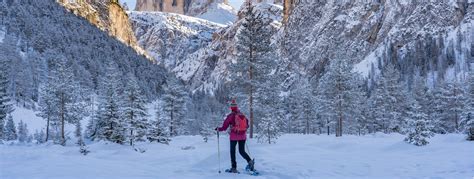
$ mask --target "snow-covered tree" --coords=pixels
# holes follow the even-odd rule
[[[8,116],[4,131],[4,139],[7,141],[13,140],[17,140],[17,132],[12,116],[10,116],[12,115]]]
[[[146,101],[141,91],[135,78],[130,74],[125,90],[124,97],[125,95],[124,108],[124,118],[127,124],[126,123],[128,134],[128,138],[130,142],[130,145],[133,145],[133,142],[138,141],[143,141],[145,135],[147,131],[148,121],[147,117],[148,117],[146,106]]]
[[[278,138],[281,134],[281,132],[278,125],[272,117],[268,116],[268,117],[263,118],[260,124],[259,125],[258,141],[261,143],[269,143],[267,144],[275,143]]]
[[[46,138],[46,134],[45,134],[44,130],[40,130],[40,132],[37,131],[39,130],[36,130],[33,137],[37,144],[39,144],[44,143]]]
[[[39,90],[40,90],[38,106],[39,106],[39,111],[37,114],[37,116],[42,118],[46,120],[46,136],[44,140],[48,141],[50,137],[50,128],[51,124],[53,121],[57,121],[57,107],[55,106],[57,103],[56,99],[54,95],[53,85],[55,82],[53,75],[49,74],[46,82],[43,82]]]
[[[18,124],[18,141],[24,143],[22,142],[27,142],[29,135],[27,127],[27,124],[22,121],[21,120]]]
[[[243,9],[239,12],[242,18],[240,25],[235,37],[236,41],[236,54],[235,59],[229,65],[229,75],[230,79],[229,88],[232,89],[232,95],[229,96],[236,98],[241,101],[240,99],[247,99],[245,103],[248,103],[249,107],[249,137],[253,139],[254,125],[255,100],[262,81],[258,79],[268,72],[265,70],[268,65],[273,59],[268,58],[268,54],[272,49],[271,45],[271,40],[272,31],[270,23],[273,21],[270,18],[259,12],[249,0],[242,8]]]
[[[425,145],[429,143],[427,139],[433,136],[432,128],[430,123],[428,121],[428,116],[427,114],[423,112],[422,107],[417,103],[419,102],[414,101],[410,107],[410,109],[408,112],[408,116],[405,120],[407,121],[407,136],[405,139],[406,142],[419,146],[421,146]]]
[[[156,119],[155,120],[151,120],[150,125],[148,128],[147,137],[147,139],[151,142],[157,142],[161,143],[168,144],[170,140],[169,137],[169,133],[163,122],[163,118],[160,115],[161,112],[157,109],[156,115]]]
[[[339,59],[334,59],[330,64],[325,74],[321,77],[320,82],[318,87],[319,91],[319,95],[321,95],[326,103],[327,114],[330,118],[332,120],[336,121],[336,137],[342,136],[343,132],[343,122],[348,120],[355,115],[360,115],[355,111],[361,106],[358,106],[359,102],[362,98],[360,97],[361,93],[359,88],[354,84],[359,83],[355,80],[360,78],[358,73],[352,72],[352,68],[345,60]]]
[[[460,127],[460,121],[461,115],[465,101],[464,90],[458,82],[454,81],[455,82],[448,82],[440,84],[437,87],[433,92],[433,107],[434,111],[432,116],[435,124],[435,132],[440,133],[447,133],[459,131]]]
[[[96,130],[88,133],[93,134],[90,139],[106,140],[121,144],[125,142],[124,125],[123,120],[121,120],[122,113],[121,109],[122,103],[119,93],[122,90],[119,86],[119,76],[116,64],[109,62],[107,70],[107,74],[102,81],[101,86],[99,103],[97,113],[93,120],[97,120],[94,122],[95,126],[92,126],[88,129]]]
[[[376,90],[372,93],[370,102],[372,117],[375,121],[377,126],[375,126],[377,131],[382,131],[386,133],[393,132],[401,132],[401,130],[404,126],[403,113],[406,108],[406,101],[405,97],[407,94],[405,89],[401,87],[400,80],[400,74],[396,68],[391,64],[387,64],[384,69],[380,78],[376,84]]]
[[[467,140],[473,141],[474,139],[474,71],[470,71],[468,76],[467,85],[468,85],[467,90],[465,94],[466,98],[464,107],[463,111],[461,115],[461,121],[460,123],[463,129],[463,130],[467,135]]]
[[[5,138],[5,134],[4,127],[7,120],[7,116],[12,112],[12,104],[11,104],[9,95],[7,91],[8,85],[9,84],[7,70],[8,65],[6,61],[2,59],[0,59],[0,141]]]
[[[209,122],[203,122],[203,126],[202,124],[200,131],[200,134],[203,138],[204,142],[207,142],[210,136],[214,136],[213,135],[215,132],[214,128],[209,125]]]
[[[185,123],[184,114],[185,110],[185,99],[187,94],[184,88],[181,84],[181,82],[174,78],[170,78],[167,83],[165,90],[165,94],[163,97],[163,110],[162,117],[166,118],[164,120],[169,122],[169,131],[171,136],[175,136],[182,133],[183,128]]]

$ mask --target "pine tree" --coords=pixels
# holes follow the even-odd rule
[[[27,142],[29,136],[28,133],[27,124],[22,121],[21,120],[18,124],[18,141],[23,143],[26,142]]]
[[[373,114],[372,118],[376,121],[376,131],[382,131],[386,133],[393,132],[402,132],[402,128],[404,127],[404,112],[406,108],[406,90],[403,89],[400,83],[400,74],[396,68],[391,64],[387,64],[384,68],[382,76],[376,84],[376,88],[374,92],[371,97],[371,101],[370,105],[372,109]]]
[[[42,118],[46,120],[46,134],[45,141],[48,141],[50,137],[50,128],[52,121],[57,121],[56,114],[57,111],[55,105],[58,103],[54,100],[56,100],[54,96],[53,85],[54,81],[55,80],[51,79],[52,75],[47,75],[50,77],[47,82],[43,83],[40,88],[40,96],[38,104],[39,108],[39,113],[38,111],[37,116]]]
[[[38,130],[36,130],[34,134],[34,137],[33,137],[37,144],[39,144],[44,143],[46,138],[46,134],[45,134],[44,130],[41,130],[39,133]]]
[[[433,136],[433,132],[431,130],[431,124],[429,124],[428,119],[428,115],[424,113],[421,106],[415,101],[414,101],[410,108],[410,111],[408,111],[408,117],[406,118],[408,129],[407,136],[405,139],[406,142],[413,144],[417,146],[421,146],[425,145],[429,143],[427,139]]]
[[[4,132],[4,138],[6,141],[17,140],[17,133],[16,128],[12,117],[11,114],[8,118],[7,122],[5,126]]]
[[[127,86],[125,90],[124,117],[127,122],[127,129],[129,133],[128,138],[130,142],[130,145],[133,145],[134,141],[143,141],[147,130],[148,123],[147,116],[148,116],[146,106],[146,102],[142,93],[135,78],[131,75],[129,75]]]
[[[250,1],[248,1],[239,13],[242,17],[241,23],[235,37],[236,39],[236,59],[229,66],[230,89],[233,89],[231,97],[240,99],[246,96],[248,100],[247,102],[249,106],[249,137],[253,139],[254,127],[254,113],[256,110],[255,99],[260,87],[262,81],[258,79],[266,73],[266,65],[273,60],[265,56],[272,50],[271,43],[271,25],[272,20],[260,13]]]
[[[82,131],[81,122],[79,121],[77,121],[75,125],[75,136],[77,139],[77,140],[76,144],[80,146],[84,144],[83,138],[82,135]]]
[[[121,119],[122,113],[121,109],[122,103],[120,96],[120,89],[119,84],[120,84],[118,71],[116,65],[112,61],[108,65],[106,78],[102,79],[99,103],[97,113],[95,117],[95,127],[91,127],[90,129],[96,129],[94,136],[91,136],[92,139],[106,140],[117,143],[121,144],[125,142],[124,125],[123,121]]]
[[[353,72],[351,66],[344,60],[336,59],[330,62],[329,68],[320,80],[318,88],[319,89],[319,93],[327,104],[326,103],[327,115],[336,122],[336,136],[338,137],[342,136],[343,132],[343,121],[346,120],[350,120],[350,116],[359,115],[358,110],[360,101],[362,98],[360,97],[361,93],[359,88],[354,84],[358,83],[357,79],[359,79],[358,74]]]
[[[7,116],[11,113],[13,109],[7,90],[9,82],[8,79],[8,75],[7,70],[8,66],[7,61],[3,60],[0,60],[0,141],[5,138],[5,134],[4,127],[7,120]]]
[[[168,144],[170,140],[168,137],[169,136],[169,132],[165,129],[167,129],[164,125],[160,113],[161,113],[159,109],[157,109],[156,115],[156,119],[151,121],[150,124],[149,128],[148,126],[147,139],[151,142],[157,142],[161,143]]]
[[[461,115],[461,121],[460,123],[464,130],[463,130],[467,135],[467,140],[474,141],[474,71],[469,71],[469,76],[467,82],[468,87],[466,91],[466,98],[464,107],[463,111]]]
[[[211,126],[210,124],[209,126],[209,122],[203,122],[202,126],[201,127],[199,134],[200,132],[200,134],[203,138],[204,142],[208,143],[207,142],[210,136],[212,136],[215,132],[215,131]]]
[[[268,116],[268,117],[263,118],[263,120],[261,121],[259,133],[258,137],[258,141],[261,143],[266,143],[270,144],[275,143],[278,138],[281,134],[280,130],[277,124],[272,117]]]
[[[164,102],[163,111],[163,117],[165,117],[165,120],[169,122],[169,128],[170,136],[175,136],[182,133],[182,131],[185,121],[184,117],[185,107],[185,98],[187,94],[184,90],[184,88],[176,78],[170,78],[165,89],[165,94],[163,97],[163,104]]]

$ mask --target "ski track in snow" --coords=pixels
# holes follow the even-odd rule
[[[132,150],[130,146],[99,142],[89,144],[90,153],[85,157],[78,152],[78,147],[71,145],[64,147],[49,144],[39,145],[0,145],[0,178],[366,178],[470,178],[474,176],[474,143],[465,141],[462,134],[438,135],[431,139],[429,146],[419,147],[402,142],[404,136],[396,134],[387,135],[383,134],[360,136],[344,136],[340,138],[322,135],[284,135],[279,139],[277,144],[257,144],[254,139],[250,141],[250,155],[256,159],[256,168],[261,172],[261,176],[252,176],[245,174],[218,173],[217,141],[215,137],[205,144],[199,136],[181,136],[173,138],[170,145],[142,143],[136,146],[147,149],[145,153],[139,153]],[[227,136],[221,136],[221,171],[230,166],[229,145]],[[246,164],[237,152],[238,169],[242,172]],[[192,146],[196,149],[182,150],[185,146]]]

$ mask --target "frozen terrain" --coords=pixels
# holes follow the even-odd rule
[[[355,136],[344,136],[340,138],[323,135],[285,135],[281,137],[277,144],[259,144],[252,140],[249,145],[251,156],[256,159],[256,168],[261,171],[261,176],[256,177],[243,174],[218,173],[219,166],[218,161],[216,136],[212,138],[208,143],[204,143],[200,136],[183,136],[173,138],[170,145],[142,143],[138,147],[146,149],[145,153],[136,152],[129,146],[101,142],[89,144],[90,153],[86,156],[80,154],[77,147],[71,145],[64,147],[48,144],[38,146],[34,145],[0,145],[0,178],[470,178],[474,176],[474,143],[463,140],[464,136],[455,134],[447,135],[438,135],[430,140],[430,144],[424,147],[418,147],[402,142],[403,136],[396,134],[391,135],[378,134],[359,137]],[[228,140],[226,136],[221,136],[221,164],[222,170],[230,165]],[[245,166],[242,158],[238,155],[238,168],[242,171]],[[183,150],[187,147],[192,149]]]

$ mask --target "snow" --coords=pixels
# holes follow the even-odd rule
[[[216,173],[219,169],[216,137],[212,137],[208,143],[204,143],[200,136],[182,136],[173,138],[170,145],[141,143],[138,147],[146,149],[145,153],[134,152],[130,146],[99,142],[88,145],[91,152],[85,157],[78,152],[78,147],[72,146],[63,147],[49,144],[39,145],[0,145],[0,178],[77,178],[387,178],[470,178],[474,176],[474,143],[465,141],[462,134],[438,135],[431,139],[427,146],[419,147],[402,142],[404,136],[396,134],[377,134],[364,136],[344,136],[339,138],[323,135],[283,135],[276,144],[259,144],[251,139],[249,143],[250,155],[256,159],[256,168],[261,172],[261,176],[256,177],[243,174]],[[228,141],[227,136],[221,136],[221,162],[222,170],[230,165]],[[237,154],[238,169],[242,171],[245,166],[243,159]]]
[[[214,3],[208,8],[206,12],[197,16],[199,18],[207,20],[216,23],[227,25],[234,23],[234,22],[237,18],[237,13],[235,9],[231,6],[223,3]]]
[[[39,131],[46,127],[46,121],[40,117],[38,117],[36,116],[36,112],[24,108],[16,107],[12,114],[13,119],[16,126],[20,121],[20,120],[26,123],[29,131],[30,133],[34,133],[36,129],[37,130]]]
[[[3,26],[1,27],[0,28],[0,43],[3,43],[4,37],[5,39],[6,31],[6,30],[4,26]]]
[[[354,69],[353,67],[354,72],[356,72],[360,73],[363,77],[367,77],[369,74],[371,69],[372,63],[377,69],[377,57],[378,57],[382,54],[384,49],[383,46],[379,46],[379,47],[368,55],[360,62],[354,65]]]

